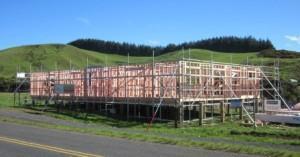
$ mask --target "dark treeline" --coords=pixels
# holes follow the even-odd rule
[[[127,55],[129,52],[131,56],[148,56],[152,55],[152,51],[159,52],[164,48],[160,47],[153,47],[145,45],[138,45],[124,42],[122,43],[118,42],[101,40],[95,39],[79,39],[68,43],[68,44],[79,48],[89,50],[106,53],[114,54]]]
[[[0,92],[14,92],[14,91],[19,84],[19,83],[15,81],[15,78],[11,77],[12,78],[0,77]],[[26,83],[20,88],[20,91],[28,90],[29,89],[29,85],[30,84]]]
[[[108,53],[124,55],[130,54],[132,56],[152,56],[153,49],[156,55],[158,55],[178,50],[192,48],[206,49],[210,50],[226,52],[256,52],[267,49],[274,49],[274,47],[270,40],[256,39],[252,36],[244,37],[226,36],[224,37],[218,37],[207,39],[189,42],[185,42],[180,44],[170,44],[164,47],[158,46],[138,45],[124,42],[122,43],[118,42],[101,40],[95,39],[80,39],[73,41],[67,44],[83,49],[101,52]]]

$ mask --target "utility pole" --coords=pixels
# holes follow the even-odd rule
[[[152,63],[154,66],[154,59],[155,53],[153,49],[152,54]]]
[[[247,55],[247,65],[249,65],[249,57]]]
[[[185,54],[184,47],[182,47],[183,55],[183,60],[185,58]]]
[[[69,70],[71,70],[72,66],[71,57],[69,60]]]
[[[89,64],[89,60],[87,56],[87,58],[86,61],[87,59],[86,64],[86,68],[88,68]]]
[[[56,61],[55,64],[55,70],[58,71],[58,66]]]
[[[129,60],[130,62],[129,57],[129,52],[127,55],[127,62],[128,66],[130,64]]]

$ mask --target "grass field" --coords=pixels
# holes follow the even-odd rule
[[[14,105],[14,95],[15,94],[11,93],[0,92],[0,107],[13,107]],[[24,100],[29,97],[28,93],[21,93],[20,95],[20,99],[22,102],[20,103],[24,103]],[[16,106],[18,106],[18,95],[16,95]]]
[[[115,65],[127,63],[127,56],[102,53],[80,49],[69,45],[55,44],[48,44],[44,45],[34,45],[11,48],[0,51],[0,76],[9,77],[15,75],[18,68],[21,71],[30,71],[30,64],[32,71],[48,70],[61,69],[69,69],[71,60],[71,68],[77,69],[85,67],[88,59],[89,65]],[[205,60],[211,60],[212,57],[214,61],[225,62],[231,62],[231,56],[233,63],[247,63],[247,57],[250,64],[257,64],[272,65],[275,59],[258,57],[256,52],[244,53],[231,53],[217,52],[208,50],[196,49],[191,49],[190,54],[191,58]],[[298,74],[292,72],[300,67],[300,59],[281,59],[282,78],[286,79],[291,78],[298,78]],[[154,59],[158,62],[161,61],[168,61],[177,60],[184,57],[182,56],[188,57],[188,51],[183,52],[181,51],[175,51],[177,52],[172,52],[158,56]],[[130,63],[143,63],[152,62],[152,57],[130,57]]]

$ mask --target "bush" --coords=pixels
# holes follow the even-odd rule
[[[258,56],[262,57],[277,58],[300,58],[300,54],[299,52],[284,50],[267,49],[266,49],[261,51],[260,51],[258,55]]]

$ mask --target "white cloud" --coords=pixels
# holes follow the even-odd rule
[[[155,40],[149,40],[147,43],[152,46],[157,46],[161,43],[159,41]]]
[[[297,43],[300,44],[300,36],[286,35],[285,38],[289,40]]]
[[[82,17],[77,17],[76,20],[86,25],[91,25],[91,23],[89,19]]]

